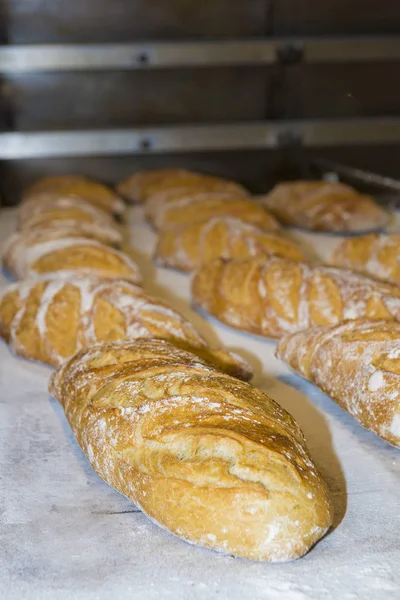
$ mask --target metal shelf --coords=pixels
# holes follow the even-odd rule
[[[112,44],[24,45],[4,46],[0,47],[0,73],[7,74],[26,72],[63,71],[126,69],[209,67],[228,65],[264,65],[301,61],[313,63],[343,62],[381,60],[400,60],[400,36],[372,37],[361,37],[313,38],[287,38],[249,39],[225,41],[152,42],[123,44]]]
[[[284,121],[184,126],[158,127],[112,130],[49,132],[5,133],[0,134],[0,160],[7,160],[48,157],[103,156],[139,154],[147,153],[212,151],[272,148],[285,145],[300,144],[306,147],[331,146],[346,144],[394,144],[400,142],[400,118],[378,118],[372,119]]]

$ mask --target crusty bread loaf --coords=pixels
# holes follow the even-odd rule
[[[229,217],[216,217],[204,222],[190,224],[179,229],[160,231],[155,256],[157,263],[161,265],[178,269],[189,272],[195,270],[205,263],[218,257],[229,258],[245,258],[259,254],[283,256],[295,260],[303,260],[304,256],[295,242],[276,233],[266,232],[237,218]]]
[[[21,234],[27,240],[50,239],[59,240],[67,238],[83,238],[96,241],[109,246],[119,249],[124,245],[124,236],[121,228],[117,226],[110,227],[106,225],[100,225],[96,223],[91,223],[80,221],[56,221],[48,226],[29,229],[22,229]]]
[[[19,227],[24,228],[48,226],[48,222],[59,221],[81,221],[111,226],[115,225],[115,221],[110,214],[88,202],[79,196],[69,195],[55,195],[52,193],[44,192],[39,194],[39,193],[20,203],[17,207],[17,218]]]
[[[73,194],[102,209],[111,214],[120,215],[124,213],[125,209],[125,205],[121,198],[112,190],[106,186],[83,176],[69,175],[71,176],[51,176],[40,179],[24,191],[23,200],[25,200],[43,192],[52,193],[56,196]]]
[[[300,557],[325,534],[333,521],[328,490],[308,453],[302,432],[292,417],[265,394],[250,385],[215,370],[199,359],[164,342],[140,340],[133,343],[118,343],[95,346],[79,353],[61,367],[51,378],[50,391],[61,404],[79,444],[97,473],[109,484],[136,503],[151,519],[188,542],[208,547],[222,552],[257,560],[282,561]]]
[[[133,174],[118,185],[117,190],[122,196],[133,202],[144,202],[161,191],[172,190],[176,188],[184,188],[188,191],[223,191],[238,192],[246,194],[246,190],[239,184],[222,178],[198,173],[182,169],[169,168],[146,171],[140,171]]]
[[[75,236],[73,232],[67,237],[63,237],[58,228],[45,230],[22,231],[11,236],[7,242],[3,259],[4,265],[15,279],[43,276],[64,277],[79,275],[96,275],[101,277],[125,279],[137,283],[141,283],[141,276],[138,268],[132,259],[123,253],[92,239]]]
[[[68,196],[54,198],[51,194],[43,193],[36,196],[18,206],[17,213],[19,229],[24,231],[39,230],[50,230],[59,229],[61,238],[69,235],[87,237],[117,247],[121,247],[123,240],[122,230],[111,216],[78,197]]]
[[[265,206],[285,225],[300,227],[316,231],[339,232],[354,232],[380,229],[386,226],[389,220],[389,213],[376,204],[372,197],[360,194],[352,188],[344,184],[319,181],[297,181],[279,184],[267,195],[262,199]]]
[[[7,287],[0,299],[0,335],[9,342],[14,352],[27,358],[38,360],[53,365],[58,365],[81,349],[97,343],[139,338],[158,338],[166,340],[179,347],[192,351],[221,369],[235,376],[249,380],[252,374],[251,367],[238,356],[219,349],[210,348],[191,323],[161,301],[146,295],[142,289],[122,280],[106,280],[90,277],[76,277],[65,280],[56,279],[28,280]]]
[[[145,201],[147,189],[151,186],[169,179],[179,179],[184,178],[189,175],[189,172],[183,169],[173,168],[163,168],[165,169],[160,169],[145,171],[139,171],[135,172],[118,183],[117,192],[126,199],[134,203],[140,203]]]
[[[227,216],[239,218],[266,231],[271,231],[279,229],[279,225],[273,216],[259,204],[243,196],[218,192],[202,192],[194,194],[180,194],[174,198],[167,196],[165,201],[155,198],[146,203],[145,210],[147,218],[157,230],[173,229],[191,224],[205,221],[213,217],[222,216]]]
[[[286,362],[291,368],[318,386],[365,427],[395,446],[400,447],[400,324],[396,322],[356,320],[329,327],[314,328],[283,337],[277,348],[277,356]]]
[[[332,325],[347,319],[367,318],[371,319],[400,320],[400,287],[376,281],[352,271],[330,267],[312,267],[306,264],[275,257],[269,259],[255,257],[242,260],[229,260],[218,259],[201,266],[193,281],[192,290],[194,303],[222,321],[236,328],[277,339],[285,334],[318,325]]]
[[[383,280],[395,283],[400,285],[400,235],[394,235],[373,233],[368,235],[349,238],[340,243],[332,255],[331,262],[334,266],[350,268]]]
[[[191,203],[203,201],[223,201],[249,200],[249,198],[240,193],[229,191],[210,190],[187,188],[173,188],[160,191],[152,196],[145,202],[145,214],[148,221],[158,228],[159,221],[161,227],[164,214],[170,209],[174,210],[177,207],[184,206],[185,208]]]

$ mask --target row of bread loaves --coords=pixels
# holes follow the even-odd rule
[[[399,282],[398,236],[375,233],[344,240],[332,256],[332,266],[312,265],[304,261],[304,253],[296,243],[264,221],[258,204],[233,183],[179,170],[162,170],[135,174],[119,187],[130,200],[144,202],[146,215],[159,234],[155,260],[161,265],[187,271],[196,271],[192,284],[192,297],[196,305],[230,326],[270,338],[280,338],[288,334],[323,326],[333,326],[349,319],[368,324],[372,320],[400,320],[400,290],[390,282]],[[279,185],[261,201],[284,224],[322,231],[358,231],[380,228],[387,224],[389,215],[369,197],[358,193],[347,185],[323,182],[296,182]],[[399,412],[398,399],[386,389],[388,395],[385,415],[389,421]],[[391,434],[379,433],[387,441],[398,444]],[[364,425],[364,420],[360,411],[352,411],[353,415]],[[387,281],[381,283],[367,276],[378,277]],[[376,427],[365,425],[377,433]],[[347,402],[337,401],[346,408]]]
[[[241,380],[251,378],[251,369],[240,357],[221,349],[211,348],[189,321],[163,302],[150,297],[137,285],[141,280],[139,269],[124,249],[123,230],[114,217],[122,214],[122,202],[110,189],[81,177],[62,177],[42,179],[26,192],[18,210],[18,232],[6,243],[5,264],[9,272],[20,281],[7,287],[0,300],[0,333],[18,355],[60,366],[51,379],[50,390],[61,404],[80,445],[97,473],[109,484],[135,502],[152,519],[186,541],[254,560],[282,561],[300,557],[326,533],[332,522],[332,510],[328,490],[308,453],[302,433],[293,419],[265,394]]]

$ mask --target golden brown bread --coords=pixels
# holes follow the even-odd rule
[[[279,184],[267,195],[262,199],[265,206],[285,225],[300,227],[316,231],[345,232],[352,232],[365,231],[384,228],[389,220],[389,214],[376,203],[371,196],[362,195],[352,188],[344,184],[319,181],[296,181]]]
[[[332,325],[347,319],[367,318],[371,319],[400,320],[400,287],[376,281],[352,271],[325,266],[317,267],[276,257],[270,258],[255,257],[250,259],[232,260],[218,259],[201,266],[192,283],[192,292],[194,303],[212,315],[231,326],[268,337],[279,338],[285,334],[315,326]]]
[[[145,201],[145,213],[147,218],[151,223],[156,224],[157,222],[167,210],[176,206],[185,206],[191,202],[203,200],[212,200],[216,201],[224,200],[228,201],[237,200],[244,200],[249,201],[250,197],[240,192],[233,190],[213,190],[193,188],[178,188],[164,189],[154,194]]]
[[[395,446],[400,447],[400,324],[396,322],[356,320],[329,327],[314,328],[286,336],[278,343],[277,356],[283,360],[294,370],[318,386],[365,427]]]
[[[173,229],[191,224],[205,221],[213,217],[222,216],[227,216],[239,218],[266,231],[271,231],[279,229],[279,225],[273,216],[261,205],[248,198],[235,194],[216,192],[203,192],[194,194],[179,194],[173,197],[166,195],[163,200],[157,197],[147,202],[145,207],[146,217],[157,230]]]
[[[157,263],[161,265],[178,269],[189,272],[195,270],[205,263],[218,257],[227,258],[245,258],[259,254],[283,256],[295,260],[303,260],[304,256],[296,244],[291,240],[276,233],[268,233],[239,219],[231,217],[214,217],[207,221],[191,224],[177,229],[161,231],[159,235],[155,256]]]
[[[109,484],[136,503],[146,515],[160,525],[188,542],[254,560],[283,561],[300,557],[325,534],[333,521],[328,491],[307,450],[303,434],[294,419],[265,394],[250,385],[215,370],[193,355],[160,341],[139,340],[92,347],[76,355],[51,377],[50,390],[62,406],[79,444],[96,472]]]
[[[65,277],[77,275],[94,275],[109,278],[125,279],[135,283],[141,283],[141,277],[138,267],[129,256],[93,239],[79,237],[79,231],[70,233],[68,237],[64,237],[58,228],[17,232],[7,242],[3,259],[4,265],[15,279],[22,279],[41,276]]]
[[[45,193],[53,193],[55,197],[62,195],[62,196],[71,194],[79,197],[110,214],[121,215],[125,212],[125,205],[121,198],[112,190],[106,186],[88,178],[74,175],[67,176],[51,176],[40,179],[24,191],[23,197],[23,201],[27,200],[38,194]]]
[[[117,191],[121,196],[134,203],[143,203],[147,198],[148,192],[152,187],[165,182],[171,182],[179,186],[181,182],[190,184],[193,183],[198,184],[198,179],[197,174],[192,173],[184,169],[176,168],[165,168],[146,171],[138,171],[132,174],[120,182],[117,187]]]
[[[70,233],[84,237],[88,237],[116,247],[121,247],[123,240],[121,228],[110,215],[88,203],[80,198],[71,196],[62,196],[55,198],[48,194],[44,193],[33,197],[18,206],[17,211],[19,230],[49,230],[59,229],[60,237],[66,237]]]
[[[110,227],[105,225],[100,225],[96,223],[91,223],[80,221],[71,222],[63,221],[58,221],[48,226],[29,229],[23,229],[19,232],[26,240],[43,239],[52,239],[59,240],[67,238],[83,238],[96,241],[109,246],[119,249],[124,245],[124,236],[121,228],[117,226]]]
[[[376,233],[347,239],[340,243],[332,255],[331,262],[334,266],[349,268],[377,278],[382,280],[400,284],[400,235],[392,234],[380,234]]]
[[[220,349],[210,348],[191,323],[174,310],[160,300],[147,296],[141,288],[122,280],[106,280],[90,277],[77,277],[64,280],[56,279],[28,280],[8,286],[0,298],[0,335],[8,342],[15,353],[25,357],[53,365],[58,365],[81,349],[97,343],[140,338],[164,339],[183,349],[189,350],[231,375],[247,380],[252,376],[251,367],[238,356]]]
[[[126,179],[120,182],[117,188],[118,193],[132,202],[144,202],[154,195],[161,191],[172,190],[179,188],[184,188],[187,192],[191,191],[227,191],[244,194],[247,194],[246,190],[239,184],[222,178],[198,173],[182,169],[162,169],[136,172]]]
[[[112,226],[116,223],[112,216],[102,209],[95,206],[81,197],[73,195],[55,195],[52,193],[44,192],[39,193],[20,203],[17,207],[17,217],[19,226],[22,228],[30,226],[35,227],[46,226],[49,221],[71,220],[102,224]]]
[[[248,202],[250,198],[241,194],[223,191],[212,191],[182,188],[176,188],[162,191],[152,196],[145,204],[145,214],[148,221],[157,229],[161,229],[165,228],[164,222],[166,214],[168,219],[168,212],[172,210],[174,215],[177,208],[183,207],[185,211],[190,210],[189,206],[198,202],[212,202],[217,203],[217,207],[223,201],[230,203],[243,200]],[[218,216],[218,213],[214,214],[207,212],[203,220],[207,220],[213,216]]]

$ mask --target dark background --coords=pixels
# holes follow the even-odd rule
[[[237,67],[135,71],[19,74],[2,78],[0,82],[0,126],[3,131],[31,131],[120,128],[151,124],[205,123],[284,119],[386,116],[400,116],[400,62],[372,62],[366,63],[272,65],[268,67]],[[132,42],[142,40],[168,40],[280,36],[390,34],[400,33],[400,0],[269,0],[96,0],[2,0],[0,19],[0,42],[11,44]],[[1,165],[2,189],[5,203],[15,203],[21,187],[33,178],[49,172],[84,172],[112,182],[138,168],[158,166],[166,163],[184,165],[238,178],[257,191],[265,189],[278,177],[295,175],[298,165],[311,155],[333,158],[342,162],[399,177],[400,146],[338,147],[328,149],[224,152],[164,156],[156,155],[141,156],[11,161]]]

